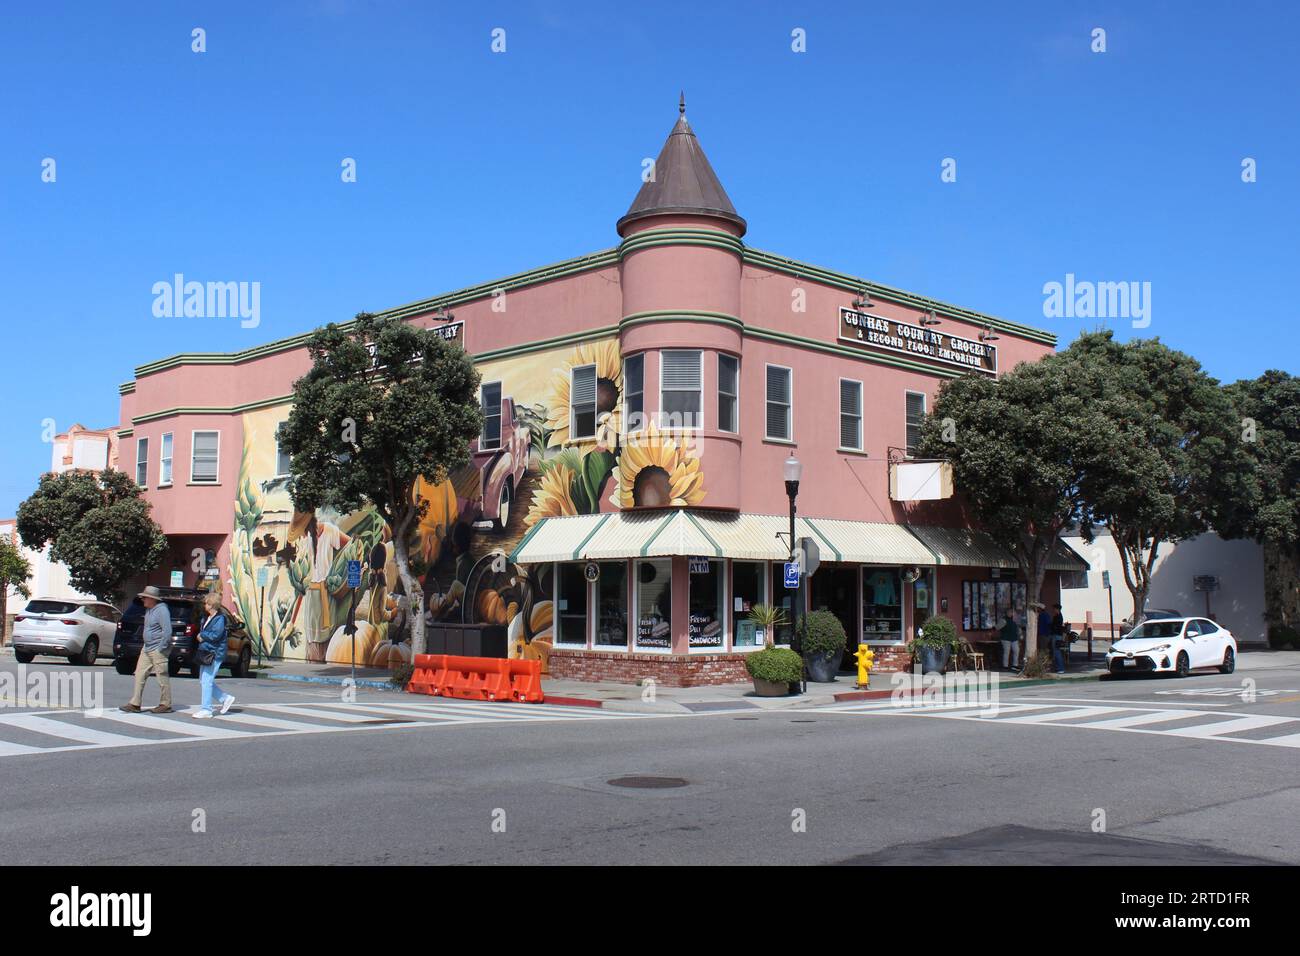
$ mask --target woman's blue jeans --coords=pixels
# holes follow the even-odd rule
[[[200,677],[202,697],[201,710],[213,711],[213,699],[215,694],[218,704],[226,699],[229,695],[217,687],[215,680],[217,672],[223,663],[222,658],[218,655],[210,665],[200,665]]]

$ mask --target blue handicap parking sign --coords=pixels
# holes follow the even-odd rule
[[[796,562],[786,562],[784,565],[784,585],[786,589],[798,589],[799,585],[799,568]]]
[[[361,581],[361,562],[358,560],[350,560],[347,564],[347,586],[350,588],[356,588],[360,587]]]

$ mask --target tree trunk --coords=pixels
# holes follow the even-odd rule
[[[406,520],[397,523],[400,530],[393,533],[394,557],[409,603],[409,624],[411,637],[412,655],[426,653],[425,630],[424,597],[422,588],[410,568],[408,539],[405,529],[410,523]]]
[[[1034,555],[1029,562],[1026,570],[1027,584],[1027,599],[1030,605],[1041,602],[1041,592],[1046,570],[1047,558]],[[1038,612],[1029,606],[1028,610],[1025,633],[1025,662],[1038,652]]]
[[[6,645],[8,636],[7,594],[9,585],[6,583],[0,583],[0,646]]]

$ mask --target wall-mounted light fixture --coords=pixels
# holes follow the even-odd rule
[[[1000,338],[993,330],[991,327],[987,327],[979,333],[979,340],[983,342],[995,341]]]

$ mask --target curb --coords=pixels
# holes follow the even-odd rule
[[[544,699],[541,703],[594,708],[602,708],[605,702],[603,700],[582,698],[578,697],[556,696],[547,695],[543,692]]]
[[[257,679],[264,679],[339,686],[347,686],[351,678],[318,677],[302,675],[288,675],[265,674],[259,675]],[[351,686],[395,692],[400,692],[399,688],[394,687],[391,682],[367,679],[357,679]]]

